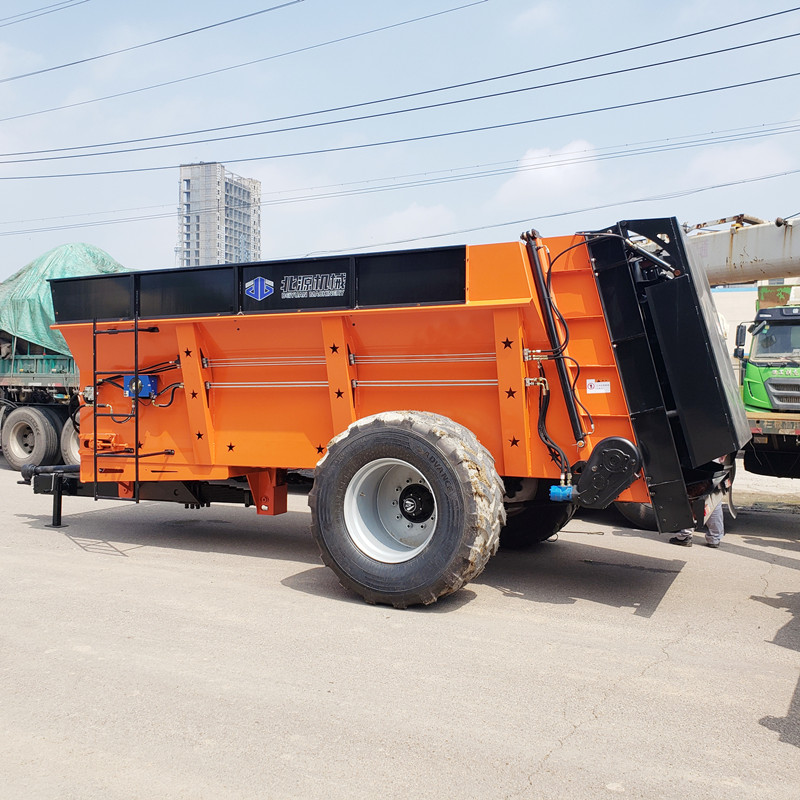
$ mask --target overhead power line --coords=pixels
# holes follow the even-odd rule
[[[521,76],[632,52],[741,26],[800,11],[799,6],[689,33],[583,57],[490,77],[405,94],[381,100],[347,105],[315,112],[308,112],[309,115],[351,109],[378,102],[406,99]],[[466,8],[483,3],[488,0],[477,0],[470,3],[425,16],[295,49],[238,64],[97,98],[1,118],[0,123],[77,107],[130,95],[222,73],[346,41]],[[277,120],[294,119],[308,114],[301,114],[278,118]]]
[[[779,135],[800,133],[800,122],[782,122],[754,127],[686,136],[675,139],[649,140],[628,145],[613,145],[602,148],[566,152],[529,159],[501,162],[435,171],[431,173],[418,173],[287,191],[272,191],[259,203],[243,203],[241,208],[268,207],[362,195],[498,177],[566,166],[728,144]],[[77,223],[66,223],[0,232],[0,236],[28,235],[37,233],[98,227],[171,218],[175,216],[174,206],[170,204],[171,211],[127,216]],[[64,220],[73,217],[147,210],[139,208],[61,216],[52,219]],[[196,209],[195,213],[201,214],[217,209],[215,205]],[[30,221],[20,220],[6,224],[23,224]],[[164,209],[164,205],[150,207]]]
[[[384,175],[371,178],[262,192],[260,206],[267,206],[349,195],[428,185],[502,175],[533,169],[547,168],[552,164],[562,166],[614,157],[616,158],[731,143],[800,132],[800,121],[782,121],[737,128],[597,147],[591,147],[528,158],[498,161],[388,176]],[[167,208],[174,209],[174,203],[59,215],[55,217],[0,221],[0,225],[17,225],[54,220],[62,220]],[[173,217],[174,211],[129,218],[133,220]],[[76,228],[93,223],[76,223]],[[248,207],[255,207],[258,203],[249,203]],[[102,220],[110,223],[116,220]],[[200,209],[201,213],[210,209]]]
[[[355,245],[335,250],[314,251],[286,256],[284,258],[298,258],[352,252],[358,250],[383,248],[403,244],[407,244],[454,236],[461,236],[471,233],[516,225],[530,227],[534,222],[565,217],[609,208],[678,198],[713,190],[771,180],[800,174],[800,168],[781,172],[690,188],[674,190],[657,195],[622,200],[542,215],[535,215],[516,220],[512,220],[437,233],[362,245]],[[0,236],[6,236],[43,231],[3,232]],[[60,228],[48,228],[43,230],[57,230]]]
[[[401,244],[406,244],[459,235],[515,225],[519,225],[529,228],[543,220],[558,218],[621,206],[679,198],[717,189],[726,188],[800,174],[800,168],[749,178],[745,178],[698,187],[675,190],[657,195],[622,200],[581,208],[541,215],[534,215],[526,218],[478,226],[451,231],[368,244],[351,246],[338,250],[313,251],[308,253],[285,256],[290,259],[352,252],[358,250],[383,248]]]
[[[275,118],[177,133],[77,146],[14,152],[0,154],[0,164],[30,163],[131,153],[256,137],[376,119],[517,94],[635,72],[732,52],[799,37],[799,32],[758,41],[655,62],[541,84],[464,98],[340,119],[315,122],[302,125],[209,138],[87,153],[77,153],[73,151],[104,147],[117,147],[121,145],[157,141],[215,131],[223,131],[280,121],[287,118]],[[37,158],[12,158],[18,156],[41,155],[45,154],[63,154]],[[324,111],[295,115],[295,118],[327,113]],[[358,105],[383,103],[396,98],[388,98]]]
[[[71,8],[91,1],[89,0],[64,0],[64,1],[2,18],[0,18],[0,28],[7,27],[16,24]]]
[[[442,132],[357,144],[282,153],[274,153],[264,156],[230,159],[226,159],[226,164],[247,163],[351,151],[438,139],[503,129],[612,111],[641,107],[657,103],[703,96],[715,93],[770,83],[800,76],[800,71],[786,74],[716,87],[643,100],[604,106],[523,120]],[[172,164],[161,166],[38,175],[0,176],[1,181],[49,179],[73,177],[91,177],[105,175],[135,174],[176,169],[179,165]]]
[[[281,4],[226,20],[146,42],[98,55],[80,59],[70,62],[0,79],[0,83],[5,83],[55,71],[129,52],[202,32],[278,10],[303,2],[305,0],[289,0]]]

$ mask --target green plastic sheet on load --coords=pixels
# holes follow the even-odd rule
[[[58,247],[42,255],[15,273],[0,284],[0,329],[18,337],[65,355],[70,355],[66,342],[60,332],[49,329],[54,322],[54,314],[48,278],[73,277],[128,271],[103,250],[89,244],[73,243]]]

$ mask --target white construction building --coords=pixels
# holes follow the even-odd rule
[[[244,178],[229,172],[220,163],[181,164],[180,171],[178,239],[176,250],[177,265],[182,267],[257,261],[261,259],[260,212],[261,184],[257,179]]]

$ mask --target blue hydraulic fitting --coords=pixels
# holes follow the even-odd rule
[[[549,498],[551,501],[560,502],[572,502],[575,492],[575,487],[571,485],[567,486],[559,485],[554,485],[550,487]]]

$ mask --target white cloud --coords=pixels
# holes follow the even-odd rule
[[[542,148],[528,150],[520,160],[520,165],[516,173],[499,188],[490,202],[491,208],[515,209],[520,210],[535,204],[540,207],[544,198],[549,206],[564,201],[575,202],[576,197],[594,194],[600,187],[600,178],[596,163],[584,160],[593,156],[595,151],[592,144],[583,140],[575,140],[558,149]]]
[[[397,247],[416,247],[435,246],[439,240],[413,242],[414,239],[428,235],[445,233],[456,228],[458,224],[456,215],[452,210],[441,204],[427,206],[414,203],[402,209],[382,215],[377,212],[361,225],[354,224],[359,217],[344,213],[344,206],[337,213],[322,218],[316,226],[313,241],[324,244],[324,249],[314,249],[313,254],[351,250],[356,248],[375,249],[394,249],[393,242],[398,242]],[[287,243],[292,236],[292,231],[287,230],[282,233],[282,237]],[[305,236],[306,251],[310,240]],[[294,249],[295,254],[305,251]]]
[[[701,186],[761,176],[797,168],[800,164],[796,152],[784,148],[777,141],[765,141],[752,144],[739,144],[726,147],[718,147],[696,154],[686,166],[685,178],[681,183],[687,186]]]
[[[376,219],[365,226],[351,239],[350,244],[374,244],[378,246],[385,242],[446,232],[456,227],[456,216],[451,210],[443,205],[426,206],[413,203],[406,208]]]
[[[5,42],[0,42],[0,75],[5,76],[11,76],[20,74],[34,69],[41,65],[41,56],[33,52],[16,47]]]
[[[555,28],[561,24],[563,18],[559,12],[559,6],[549,0],[535,4],[530,8],[517,16],[514,21],[514,28],[528,35],[530,31],[546,29],[551,37]]]

